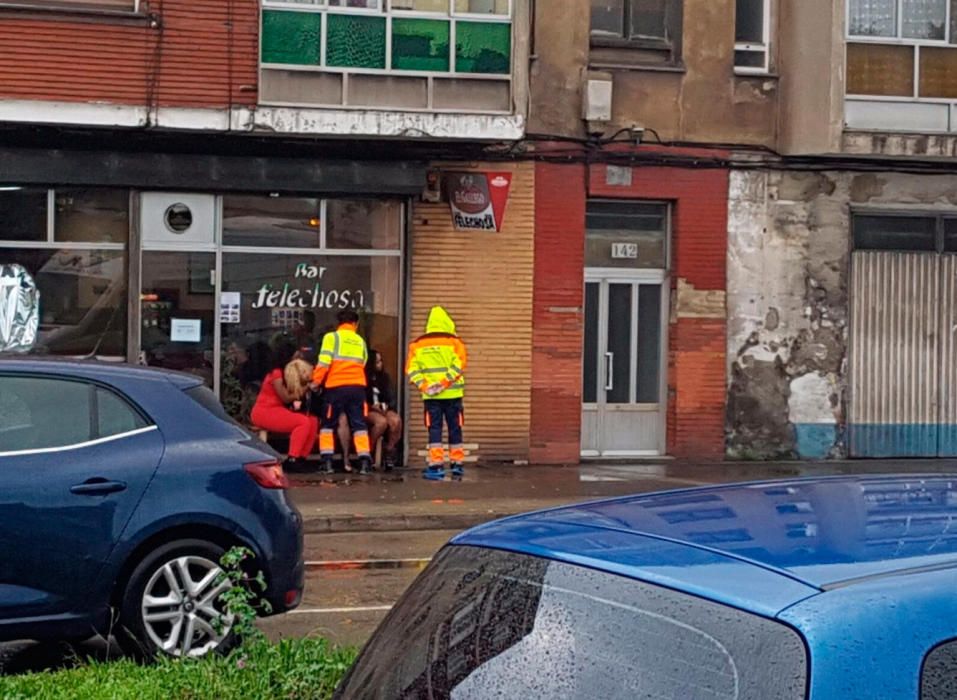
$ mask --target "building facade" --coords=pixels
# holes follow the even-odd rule
[[[725,451],[727,391],[727,274],[728,190],[735,148],[771,148],[775,142],[780,88],[766,43],[763,13],[753,42],[735,41],[735,2],[723,0],[708,2],[655,1],[613,2],[565,2],[560,16],[538,2],[532,66],[532,103],[528,131],[539,159],[536,202],[536,287],[532,405],[533,457],[541,461],[669,455],[694,458],[721,458]]]
[[[527,0],[380,0],[314,2],[142,0],[32,1],[0,4],[0,209],[7,221],[0,232],[0,264],[25,268],[40,290],[40,327],[35,353],[146,363],[201,375],[233,415],[245,420],[272,348],[283,337],[314,348],[341,308],[356,309],[370,346],[382,353],[388,372],[402,388],[404,349],[434,303],[447,305],[472,348],[469,442],[483,459],[528,459],[528,365],[530,361],[534,166],[517,163],[482,163],[478,158],[489,145],[523,138],[527,113],[529,6]],[[472,184],[506,182],[504,204],[496,209],[494,231],[455,225],[442,191],[456,172]],[[503,412],[496,388],[503,377],[517,388],[513,408]],[[496,333],[510,322],[525,333],[502,347]],[[413,460],[423,438],[415,426],[406,445]],[[512,250],[506,265],[488,265],[502,245]]]
[[[357,308],[369,340],[401,387],[403,346],[420,333],[431,305],[446,305],[471,349],[467,440],[474,455],[488,461],[556,463],[669,455],[692,458],[950,456],[957,448],[952,252],[957,252],[957,178],[954,174],[957,37],[951,0],[562,0],[560,13],[550,0],[224,0],[19,0],[0,7],[0,264],[19,264],[35,278],[42,297],[38,352],[140,362],[200,373],[234,414],[244,418],[271,346],[282,336],[313,345],[341,308]],[[425,442],[417,396],[403,393],[408,455],[414,461]]]
[[[732,170],[729,194],[729,406],[728,445],[732,455],[751,457],[856,458],[893,457],[946,457],[954,454],[955,398],[953,344],[954,292],[950,235],[957,199],[957,177],[953,176],[954,123],[951,115],[956,56],[953,4],[946,0],[922,2],[819,0],[805,3],[778,3],[770,51],[780,65],[781,114],[776,158],[765,159],[765,167]]]

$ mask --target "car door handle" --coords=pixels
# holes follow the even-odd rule
[[[78,495],[105,495],[126,490],[127,486],[126,482],[108,480],[101,478],[91,478],[85,482],[71,487],[71,493]]]

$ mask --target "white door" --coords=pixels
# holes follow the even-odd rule
[[[665,378],[667,298],[664,271],[588,270],[585,282],[585,331],[583,377],[582,456],[613,458],[662,455],[666,450]]]

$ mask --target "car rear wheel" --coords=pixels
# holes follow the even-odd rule
[[[237,640],[232,628],[234,620],[228,615],[218,597],[231,585],[222,579],[223,571],[219,562],[225,550],[218,545],[200,540],[179,540],[165,545],[146,556],[133,572],[125,589],[120,613],[121,629],[126,645],[147,656],[201,657],[213,652],[224,653],[234,646]]]

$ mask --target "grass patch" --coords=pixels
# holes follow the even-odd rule
[[[215,655],[199,660],[179,660],[164,658],[150,665],[142,665],[132,660],[106,662],[90,661],[75,668],[57,672],[0,677],[0,698],[7,700],[64,700],[76,698],[95,700],[244,700],[252,698],[282,698],[290,700],[319,700],[328,699],[356,656],[355,650],[331,648],[324,639],[284,640],[276,644],[259,639],[223,657]]]

